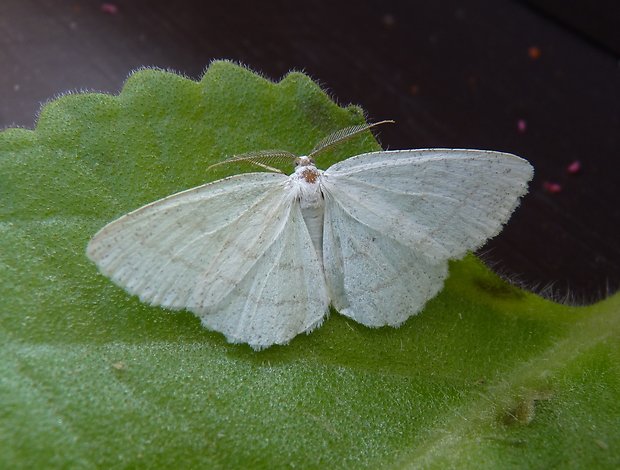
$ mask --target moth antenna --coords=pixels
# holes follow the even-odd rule
[[[308,156],[312,158],[321,153],[355,136],[379,125],[396,122],[392,120],[384,120],[382,121],[370,124],[357,125],[344,128],[337,131],[329,135],[318,142]]]
[[[258,166],[272,172],[283,173],[282,171],[268,164],[291,162],[298,156],[290,152],[282,150],[263,150],[261,151],[254,151],[234,156],[225,160],[211,165],[207,167],[207,171],[215,167],[227,164],[241,162],[247,162]]]

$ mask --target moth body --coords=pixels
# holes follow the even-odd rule
[[[297,159],[295,172],[289,178],[288,184],[298,198],[303,218],[318,256],[322,264],[324,217],[325,202],[322,185],[323,183],[323,171],[317,168],[311,158],[303,156]]]

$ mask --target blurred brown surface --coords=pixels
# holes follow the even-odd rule
[[[529,159],[537,170],[530,192],[503,233],[483,249],[499,271],[510,274],[531,287],[552,285],[557,294],[571,293],[578,302],[600,298],[620,286],[620,211],[618,185],[620,148],[620,17],[615,1],[595,2],[596,6],[578,8],[558,1],[460,1],[305,2],[229,0],[225,2],[132,0],[109,2],[40,0],[2,0],[0,6],[0,126],[33,126],[41,103],[69,90],[119,91],[130,70],[143,66],[169,68],[198,79],[211,60],[225,58],[239,61],[277,81],[291,69],[302,70],[321,83],[338,102],[359,104],[368,111],[370,120],[395,119],[398,125],[380,129],[380,139],[386,148],[456,147],[507,151]],[[574,175],[567,173],[566,166],[578,159],[582,171]],[[545,183],[558,183],[562,190],[556,194],[545,190]]]

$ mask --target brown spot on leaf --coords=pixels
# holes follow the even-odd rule
[[[523,396],[518,399],[511,408],[504,412],[501,417],[501,421],[506,425],[527,425],[532,422],[535,417],[537,405],[539,401],[551,399],[552,395],[551,391],[530,391],[527,396]]]
[[[524,399],[520,401],[513,407],[505,412],[502,418],[502,422],[507,425],[513,425],[517,424],[526,425],[530,423],[535,417],[535,400],[531,399]]]

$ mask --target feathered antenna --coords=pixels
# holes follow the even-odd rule
[[[317,143],[308,156],[312,158],[321,153],[355,136],[379,125],[396,122],[392,120],[384,120],[376,123],[357,125],[341,129],[329,135]]]
[[[253,164],[270,171],[279,173],[283,173],[282,171],[268,164],[280,163],[293,161],[297,156],[290,152],[282,150],[262,150],[260,151],[254,151],[234,156],[223,161],[211,165],[206,169],[208,170],[221,165],[239,162],[247,162]]]
[[[260,151],[254,151],[234,156],[217,163],[211,165],[207,167],[207,171],[213,168],[221,165],[239,162],[247,162],[258,166],[271,172],[284,173],[270,164],[282,163],[294,161],[298,156],[285,150],[262,150]],[[311,158],[355,136],[379,125],[396,122],[392,120],[385,120],[376,123],[351,126],[339,130],[329,135],[317,143],[313,149],[307,156]]]

